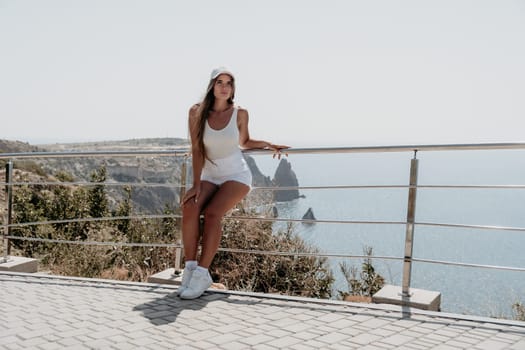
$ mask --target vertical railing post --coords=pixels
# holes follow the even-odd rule
[[[411,278],[412,260],[415,216],[416,206],[417,185],[418,173],[418,167],[417,150],[414,150],[414,159],[411,159],[409,187],[407,214],[406,234],[405,239],[405,248],[403,269],[402,292],[402,296],[409,297],[410,293],[409,291]]]
[[[3,240],[4,251],[3,256],[0,262],[4,263],[8,261],[8,257],[10,253],[10,240],[6,237],[10,236],[10,226],[12,218],[12,181],[13,163],[10,159],[6,164],[6,169],[5,173],[6,185],[5,192],[6,190],[6,209],[4,221]]]
[[[180,188],[179,199],[181,211],[182,212],[183,199],[186,192],[187,170],[187,164],[188,156],[184,156],[181,168],[180,183]],[[181,243],[182,243],[181,239],[177,240],[177,245],[175,253],[175,267],[174,265],[175,274],[180,274],[182,269],[182,247]]]

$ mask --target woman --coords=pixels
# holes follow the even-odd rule
[[[212,71],[211,77],[204,100],[190,108],[189,115],[189,128],[192,148],[193,186],[186,193],[183,199],[183,216],[182,231],[185,259],[185,267],[179,292],[179,296],[184,299],[198,298],[213,284],[208,269],[218,249],[222,233],[221,223],[223,216],[246,196],[250,190],[252,176],[239,147],[246,149],[261,148],[272,149],[280,159],[281,150],[289,147],[251,139],[248,130],[248,111],[233,105],[235,91],[234,74],[222,67]],[[204,216],[204,225],[201,242],[202,246],[200,259],[196,261],[200,235],[199,229],[201,212]]]

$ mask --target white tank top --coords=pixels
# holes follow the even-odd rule
[[[206,123],[203,138],[204,144],[208,158],[212,160],[225,158],[237,152],[240,153],[239,142],[239,132],[237,124],[237,113],[238,109],[235,107],[231,117],[227,125],[223,128],[219,130],[216,130],[210,127],[207,120]]]

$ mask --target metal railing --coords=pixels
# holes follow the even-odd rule
[[[353,258],[365,258],[403,261],[402,294],[408,297],[410,288],[412,263],[416,262],[525,272],[525,267],[502,266],[453,262],[449,261],[417,258],[413,256],[415,226],[425,226],[495,230],[525,232],[525,227],[518,227],[456,224],[435,222],[419,222],[415,221],[417,190],[422,188],[433,189],[437,188],[448,189],[525,189],[525,185],[418,185],[418,152],[477,150],[525,150],[525,141],[515,143],[455,144],[447,145],[421,145],[321,148],[295,148],[287,150],[288,154],[384,153],[389,152],[410,152],[414,155],[410,162],[410,174],[407,185],[354,185],[279,187],[255,187],[254,190],[265,190],[276,191],[294,189],[321,190],[326,189],[408,189],[408,199],[406,211],[407,217],[406,221],[340,220],[310,220],[253,216],[235,217],[236,220],[260,220],[276,222],[288,222],[350,224],[399,225],[405,226],[404,256],[371,256],[346,254],[289,252],[220,248],[221,251],[256,254]],[[5,173],[6,209],[3,225],[4,262],[8,260],[9,240],[23,240],[56,243],[142,247],[176,247],[175,268],[180,268],[182,244],[178,241],[170,244],[160,243],[127,243],[84,241],[73,241],[15,236],[11,235],[11,229],[17,227],[90,221],[124,220],[131,219],[180,218],[176,215],[139,215],[99,218],[80,218],[38,222],[12,223],[12,208],[13,188],[22,185],[64,185],[64,182],[13,182],[13,160],[29,159],[62,158],[145,157],[144,156],[183,157],[179,188],[182,199],[185,189],[189,154],[187,149],[163,151],[114,151],[92,152],[53,152],[7,153],[0,154],[0,160],[7,160]],[[132,185],[136,183],[104,182],[103,186],[116,186]],[[74,182],[70,184],[92,186],[101,183],[85,182]],[[166,183],[141,183],[140,186],[166,186]],[[270,153],[264,150],[244,151],[249,154]]]

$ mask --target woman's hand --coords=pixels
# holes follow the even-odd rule
[[[266,148],[273,150],[274,151],[273,156],[274,159],[277,156],[278,159],[281,159],[282,154],[282,150],[290,148],[290,146],[281,145],[269,144],[270,145]],[[288,157],[288,153],[285,153],[285,156]]]
[[[184,194],[182,205],[185,205],[188,201],[192,200],[195,204],[197,202],[200,196],[201,188],[200,184],[196,186],[194,186]]]

